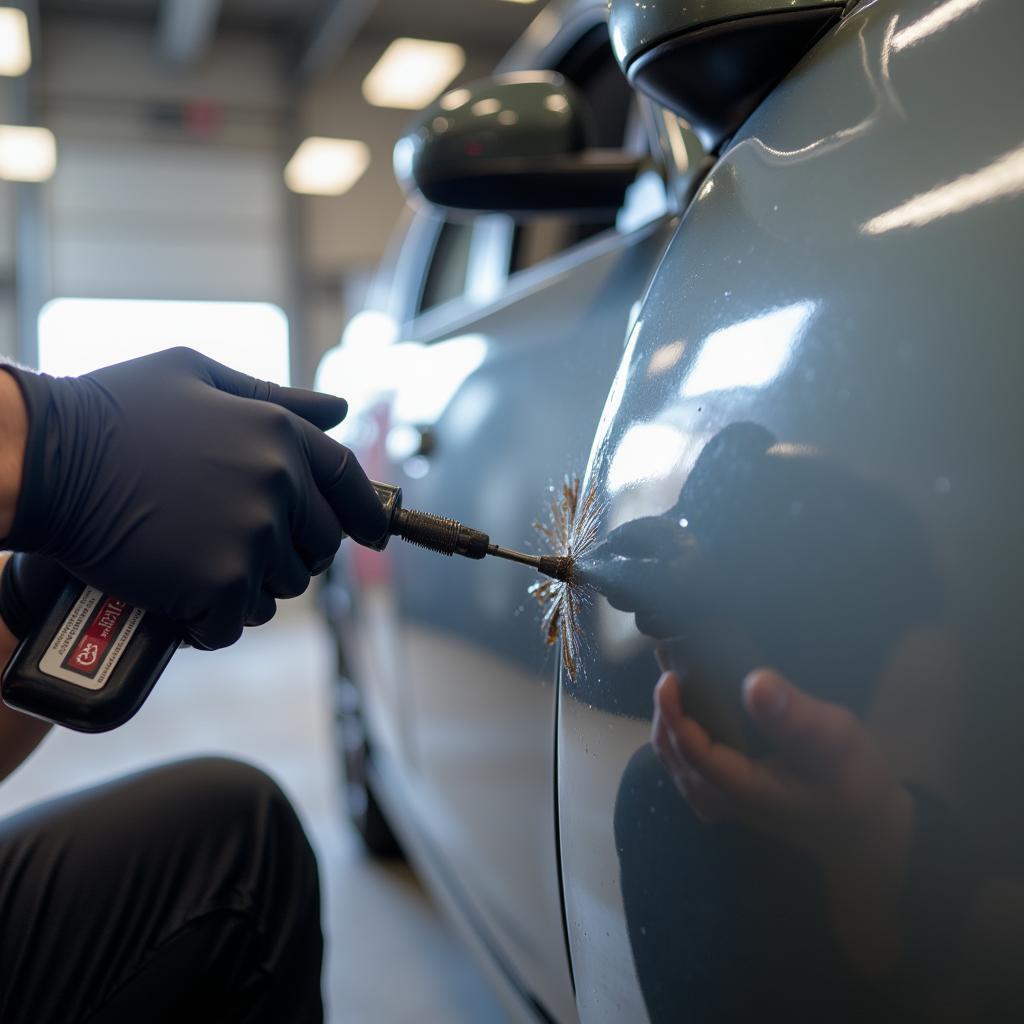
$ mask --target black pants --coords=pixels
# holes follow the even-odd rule
[[[241,1022],[248,1024],[304,1024],[322,1021],[320,978],[322,951],[317,868],[312,851],[288,800],[266,775],[242,763],[210,758],[169,765],[41,805],[0,823],[0,1020],[5,1024],[71,1024]]]

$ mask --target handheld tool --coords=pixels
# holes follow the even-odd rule
[[[384,505],[389,521],[389,529],[378,543],[370,546],[377,550],[384,550],[393,535],[412,543],[447,556],[458,555],[472,559],[482,559],[489,555],[520,563],[532,567],[542,574],[566,582],[572,574],[572,560],[564,556],[536,556],[492,544],[488,535],[478,530],[468,527],[456,520],[429,513],[403,508],[401,487],[374,482],[373,486]]]
[[[165,618],[131,606],[71,577],[43,624],[21,642],[4,673],[0,687],[4,703],[18,710],[81,732],[104,733],[125,723],[138,712],[182,641],[180,628]],[[481,559],[489,555],[525,564],[550,577],[568,581],[574,568],[568,557],[531,555],[493,545],[486,534],[445,517],[403,508],[401,488],[389,484],[373,483],[388,515],[389,529],[373,548],[383,551],[393,535],[443,555]]]

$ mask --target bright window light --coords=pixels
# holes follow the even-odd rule
[[[28,21],[25,13],[21,10],[9,7],[0,7],[0,76],[21,76],[31,67],[31,54]]]
[[[43,182],[49,180],[55,172],[57,160],[56,140],[52,132],[47,128],[6,125],[0,125],[0,179],[21,182]]]
[[[394,40],[388,47],[363,82],[363,94],[367,101],[376,106],[410,109],[421,109],[438,97],[465,66],[465,52],[458,44],[402,37]]]
[[[218,361],[259,378],[285,385],[289,384],[289,329],[287,317],[279,307],[264,303],[85,299],[65,298],[49,301],[39,316],[39,369],[55,376],[75,376],[104,366],[183,344]]]
[[[301,194],[335,196],[348,192],[364,173],[370,162],[370,151],[365,143],[355,140],[320,137],[309,137],[302,142],[285,168],[285,181],[290,190]]]

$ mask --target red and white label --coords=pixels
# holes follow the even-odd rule
[[[144,612],[87,586],[73,606],[40,662],[40,670],[51,676],[87,689],[98,690],[105,685],[141,621]]]

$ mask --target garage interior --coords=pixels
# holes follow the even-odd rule
[[[387,0],[46,0],[19,4],[31,23],[32,67],[20,77],[0,77],[0,124],[46,124],[59,139],[57,171],[45,185],[0,181],[0,354],[37,366],[40,312],[54,299],[267,303],[286,312],[288,326],[287,374],[295,385],[311,385],[318,362],[359,307],[405,201],[391,171],[391,149],[415,111],[370,105],[360,88],[369,71],[396,37],[456,42],[466,54],[455,83],[486,75],[538,12],[531,4],[445,0],[425,5]],[[407,866],[369,861],[341,818],[342,785],[331,737],[330,646],[310,594],[284,606],[274,622],[235,647],[203,657],[183,651],[132,726],[103,738],[59,732],[0,791],[0,814],[161,761],[216,750],[266,767],[295,801],[320,857],[328,944],[324,980],[329,1021],[500,1021],[503,1013],[477,970]],[[369,147],[370,164],[360,179],[344,196],[299,195],[286,189],[281,170],[302,140],[311,136],[354,138]],[[84,356],[91,366],[121,358],[116,348]],[[82,349],[82,322],[72,309],[72,349]],[[102,317],[93,344],[110,344],[110,322]],[[262,364],[234,351],[235,363],[258,373]],[[403,984],[386,984],[391,969],[401,964]],[[79,366],[57,363],[53,373],[78,373]],[[196,344],[194,332],[171,342]]]
[[[720,1021],[1024,1021],[1024,857],[1021,539],[1024,346],[1020,346],[1024,171],[1020,118],[1024,3],[976,0],[0,0],[0,644],[0,1023],[5,1024],[177,1024],[182,1020],[276,1024],[716,1024]]]

